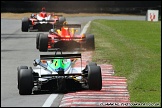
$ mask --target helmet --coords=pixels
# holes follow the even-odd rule
[[[54,33],[54,29],[50,29],[49,31],[50,35],[52,33]]]
[[[31,16],[31,18],[35,18],[35,14],[32,13]]]
[[[46,10],[44,6],[42,9],[43,12]]]
[[[71,64],[71,60],[69,59],[53,59],[52,62],[51,67],[57,72],[69,70],[67,69],[69,68]]]

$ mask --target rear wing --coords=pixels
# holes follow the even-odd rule
[[[55,59],[64,59],[77,58],[81,58],[81,53],[77,53],[79,54],[61,54],[53,55],[55,54],[49,55],[40,55],[40,59],[42,60]]]
[[[81,24],[63,24],[55,23],[54,26],[55,27],[59,28],[63,27],[72,28],[81,28]],[[35,20],[32,22],[54,22],[56,21],[54,20],[46,20],[42,19],[44,20]]]
[[[54,24],[54,27],[61,28],[61,27],[74,28],[81,28],[81,24]]]
[[[42,19],[44,20],[35,20],[32,22],[54,22],[56,20],[46,20]]]
[[[81,28],[81,24],[67,24],[63,25],[64,27],[73,28]]]
[[[63,15],[58,15],[56,14],[52,16],[56,17],[54,16],[63,17]]]

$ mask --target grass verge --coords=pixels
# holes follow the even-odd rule
[[[115,75],[118,76],[123,76],[127,78],[128,88],[128,90],[130,94],[130,101],[133,102],[161,102],[161,40],[161,22],[136,21],[128,21],[122,20],[118,21],[114,20],[95,20],[91,22],[91,25],[88,30],[88,33],[94,34],[95,38],[95,42],[96,50],[94,51],[92,60],[98,64],[103,63],[112,64],[115,71]]]

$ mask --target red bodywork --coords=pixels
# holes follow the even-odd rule
[[[47,19],[47,17],[51,16],[49,17],[51,18],[47,20],[50,21],[47,23],[53,24],[57,23],[55,22],[59,20],[59,16],[63,16],[61,15],[54,15],[53,13],[41,12],[37,14],[33,14],[36,16],[32,18],[29,18],[29,20],[30,20],[32,25],[34,26],[35,25],[39,22],[39,18],[38,20],[37,15],[43,19]]]
[[[54,33],[49,33],[48,36],[48,49],[53,48],[54,44],[58,42],[59,41],[66,41],[64,42],[71,41],[75,41],[79,43],[83,42],[85,39],[85,35],[84,34],[82,35],[77,35],[75,34],[76,30],[77,29],[65,27],[62,27],[61,30],[58,30]]]

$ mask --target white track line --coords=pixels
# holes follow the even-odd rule
[[[89,26],[91,22],[90,20],[84,27],[81,33],[79,34],[83,34],[86,33],[87,29]]]
[[[58,95],[59,94],[51,94],[47,99],[43,105],[42,107],[50,107],[54,100]]]
[[[51,94],[47,99],[43,105],[42,107],[50,107],[53,102],[58,95],[59,94]],[[87,29],[89,26],[91,22],[90,20],[84,27],[81,33],[80,34],[86,33]]]

